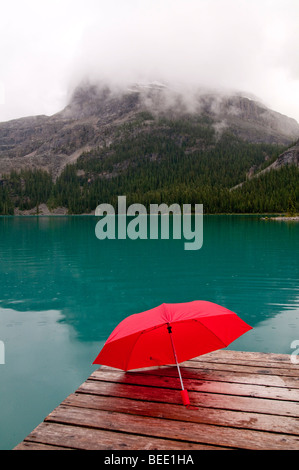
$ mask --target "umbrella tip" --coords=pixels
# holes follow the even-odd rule
[[[188,391],[184,389],[180,391],[182,396],[183,404],[188,408],[186,409],[194,410],[198,410],[198,408],[197,407],[190,404],[190,400],[189,398]]]
[[[185,389],[180,391],[182,398],[183,404],[187,406],[190,405],[190,401],[188,393],[189,392]]]

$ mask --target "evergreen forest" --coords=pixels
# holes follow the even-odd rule
[[[13,171],[9,174],[3,175],[0,181],[0,215],[13,215],[16,207],[22,211],[35,208],[37,213],[40,204],[46,204],[50,210],[60,207],[66,207],[69,214],[91,213],[100,203],[109,203],[117,208],[117,196],[126,195],[128,205],[139,202],[148,208],[151,203],[164,203],[169,205],[176,203],[203,204],[205,214],[226,213],[285,213],[294,214],[299,212],[299,189],[298,185],[299,169],[295,166],[285,166],[277,170],[272,170],[255,177],[254,174],[267,166],[277,158],[286,148],[275,144],[249,143],[226,131],[219,137],[208,121],[172,120],[161,118],[158,126],[148,127],[142,132],[137,132],[131,123],[124,124],[119,130],[119,136],[112,144],[83,153],[75,163],[67,165],[55,180],[48,172],[40,169]],[[143,116],[141,120],[148,120],[149,116]]]

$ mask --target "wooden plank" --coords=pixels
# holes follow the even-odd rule
[[[297,374],[299,374],[299,365],[291,363],[291,355],[285,355],[261,353],[253,353],[237,351],[221,350],[222,351],[217,351],[191,359],[189,360],[192,362],[207,362],[231,364],[236,364],[243,365],[264,367],[265,368],[270,367],[274,367],[278,369],[282,369],[293,370]]]
[[[281,376],[299,377],[299,371],[297,367],[292,367],[285,364],[282,366],[258,363],[253,361],[245,365],[242,361],[236,360],[230,363],[225,362],[219,359],[214,361],[210,360],[203,361],[203,360],[193,360],[180,364],[183,366],[189,366],[197,368],[208,367],[212,364],[215,369],[231,371],[229,370],[236,370],[243,371],[247,370],[252,373],[265,374],[265,375],[269,374]],[[250,370],[249,368],[253,368]]]
[[[151,437],[141,436],[126,433],[109,431],[84,427],[57,424],[43,422],[26,438],[25,442],[40,443],[53,446],[63,446],[71,449],[84,450],[119,450],[123,451],[130,450],[207,450],[221,448],[219,447],[176,441],[169,439],[160,439]]]
[[[157,403],[114,397],[105,397],[75,393],[69,396],[61,405],[109,411],[115,411],[125,413],[151,417],[170,419],[181,421],[232,427],[243,429],[261,430],[271,432],[299,435],[299,422],[298,418],[287,417],[276,415],[271,415],[259,413],[251,413],[240,411],[235,411],[200,407],[196,410],[188,409],[179,405],[172,405],[165,403]]]
[[[255,374],[264,375],[273,375],[279,377],[292,377],[299,378],[299,372],[297,368],[288,367],[282,368],[277,368],[274,366],[258,365],[254,364],[254,365],[245,364],[240,361],[236,361],[233,363],[227,363],[220,361],[213,361],[193,360],[191,361],[186,361],[181,364],[182,367],[188,367],[195,368],[201,370],[213,370],[227,372],[235,372]]]
[[[246,371],[246,369],[242,372],[228,371],[224,371],[205,368],[200,369],[182,366],[180,368],[183,379],[191,379],[203,381],[220,381],[232,383],[237,383],[261,385],[276,387],[299,388],[299,377],[288,377],[284,376],[282,377],[274,375],[255,374],[254,376]],[[125,374],[136,373],[143,374],[148,376],[153,375],[178,378],[177,367],[163,367],[152,370],[145,370],[133,372],[128,372]],[[98,378],[100,373],[106,371],[119,373],[119,370],[106,367],[101,367],[101,369],[94,371],[89,378]]]
[[[247,396],[265,398],[269,398],[279,400],[295,401],[299,402],[299,390],[283,387],[272,387],[260,385],[210,381],[193,380],[188,378],[184,380],[184,387],[191,391],[199,391],[241,396]],[[158,377],[153,374],[141,374],[137,372],[131,373],[127,373],[112,371],[105,371],[97,370],[91,375],[91,379],[123,383],[128,384],[146,385],[177,389],[179,386],[179,377],[166,377],[162,376]]]
[[[243,449],[259,450],[266,447],[269,450],[277,450],[282,449],[295,450],[299,450],[299,436],[263,432],[244,429],[240,432],[239,430],[233,428],[195,423],[184,423],[172,420],[163,419],[134,415],[128,415],[127,413],[109,412],[102,410],[92,410],[60,405],[48,417],[46,421],[91,428],[128,433],[140,436],[145,435],[151,438],[163,438],[192,443],[218,445]]]
[[[284,401],[278,402],[275,400],[271,400],[259,398],[233,396],[190,391],[189,395],[191,403],[198,406],[236,410],[241,410],[249,412],[257,412],[287,416],[299,417],[299,408],[298,403],[290,401]],[[150,401],[164,403],[168,403],[181,404],[181,397],[178,390],[132,385],[126,385],[119,383],[114,383],[88,380],[78,388],[78,392],[106,396],[129,398],[137,400]]]
[[[17,445],[14,449],[15,450],[23,451],[25,450],[30,451],[34,450],[45,451],[55,451],[59,450],[63,451],[67,450],[69,451],[74,450],[69,448],[59,446],[55,446],[37,443],[25,441]]]
[[[236,358],[240,359],[243,363],[251,360],[269,363],[272,362],[286,363],[290,364],[290,359],[291,355],[287,354],[275,353],[261,352],[245,351],[241,351],[226,349],[219,349],[198,357],[191,359],[196,360],[203,358],[220,359],[228,361]]]

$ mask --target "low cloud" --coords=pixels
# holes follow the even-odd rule
[[[1,30],[2,42],[0,49],[3,70],[0,74],[0,80],[5,88],[5,104],[0,105],[0,117],[44,113],[51,113],[59,110],[65,105],[72,90],[82,80],[109,82],[119,86],[126,86],[135,82],[160,81],[189,90],[198,87],[248,91],[258,96],[274,109],[299,120],[297,105],[299,99],[298,30],[296,23],[299,12],[299,0],[198,0],[126,0],[112,0],[108,3],[101,0],[85,0],[84,5],[78,0],[31,1],[11,0],[6,7],[6,22]]]

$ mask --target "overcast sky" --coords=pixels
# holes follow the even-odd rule
[[[31,115],[42,114],[50,115],[62,109],[66,104],[73,87],[84,78],[107,80],[124,83],[135,81],[158,80],[179,83],[186,87],[196,85],[235,89],[255,94],[272,109],[299,120],[299,0],[83,0],[1,0],[0,13],[0,121]]]

